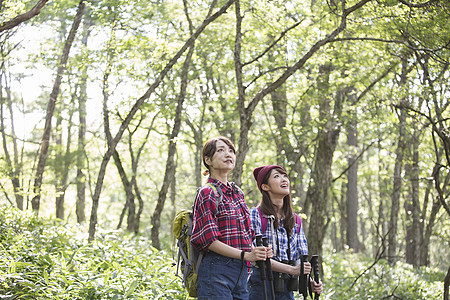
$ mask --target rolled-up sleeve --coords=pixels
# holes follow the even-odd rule
[[[208,186],[203,186],[200,190],[197,195],[194,206],[193,215],[193,225],[191,241],[200,251],[205,250],[216,240],[220,238],[221,234],[214,215],[212,212],[217,211],[217,204],[214,197],[214,192],[212,188]]]
[[[299,253],[301,255],[308,255],[308,247],[306,238],[303,230],[303,226],[301,226],[300,229],[298,236],[298,240],[297,238]]]
[[[254,232],[254,236],[262,234],[262,229],[261,220],[257,207],[250,209],[250,215],[252,226],[252,228]]]

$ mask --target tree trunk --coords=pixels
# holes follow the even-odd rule
[[[404,143],[405,125],[406,113],[401,109],[399,119],[399,131],[396,154],[396,159],[394,168],[393,181],[393,192],[391,200],[391,211],[389,224],[388,247],[388,260],[391,265],[395,264],[397,260],[397,242],[398,220],[399,208],[402,183],[402,172],[404,147],[405,149]]]
[[[336,249],[336,251],[342,251],[345,249],[346,239],[345,241],[347,224],[346,225],[347,220],[346,215],[347,215],[346,208],[346,190],[347,186],[345,182],[343,181],[342,181],[340,194],[336,197],[337,206],[338,210],[338,215],[337,220],[339,220],[338,227],[339,233],[339,237]]]
[[[132,137],[134,132],[130,131],[129,138],[129,150],[131,158],[132,166],[132,173],[131,184],[134,189],[134,193],[137,199],[139,204],[135,219],[134,230],[136,234],[139,232],[140,224],[140,218],[142,214],[144,207],[144,202],[142,198],[140,190],[137,183],[138,166],[142,152],[146,144],[151,133],[154,129],[154,123],[159,113],[158,111],[153,117],[150,125],[148,129],[145,137],[141,145],[138,150],[136,155],[134,155],[133,148]]]
[[[133,133],[130,131],[129,138],[129,150],[131,158],[132,166],[132,175],[130,184],[134,190],[134,193],[138,201],[139,206],[134,219],[134,224],[133,229],[136,234],[139,232],[140,224],[140,218],[143,211],[144,206],[144,202],[141,195],[137,182],[138,167],[141,154],[152,130],[153,130],[153,124],[158,114],[155,114],[154,118],[153,118],[143,142],[139,148],[135,157],[132,146],[133,145],[132,140]]]
[[[347,223],[346,237],[347,245],[355,252],[359,252],[358,225],[358,209],[359,207],[357,181],[358,183],[358,172],[357,149],[358,145],[357,134],[357,116],[355,110],[354,112],[356,102],[352,101],[353,111],[351,113],[350,119],[347,125],[347,144],[349,147],[347,180],[346,199]],[[351,97],[353,89],[349,89],[346,97]]]
[[[445,300],[449,300],[449,294],[450,278],[450,265],[447,272],[447,273],[444,280],[444,295],[443,299]]]
[[[87,78],[88,64],[84,64],[81,70],[80,85],[80,94],[78,98],[78,112],[79,118],[78,137],[76,163],[77,167],[76,180],[77,197],[76,202],[76,214],[78,223],[83,223],[86,219],[85,211],[86,193],[86,181],[85,168],[86,164],[85,155],[86,120],[87,85]],[[90,33],[91,21],[88,13],[85,18],[83,24],[83,28],[82,41],[83,47],[87,49],[87,44]]]
[[[395,264],[397,260],[397,246],[398,218],[402,185],[402,174],[405,146],[405,132],[407,112],[403,109],[400,109],[399,113],[398,135],[398,139],[396,151],[396,157],[393,176],[393,190],[391,200],[391,209],[389,225],[388,244],[388,260],[391,265]],[[405,87],[408,71],[407,60],[403,58],[402,65],[402,70],[400,82],[400,87]]]
[[[429,209],[428,206],[430,190],[433,183],[429,182],[425,193],[423,205],[421,219],[424,220],[420,223],[419,232],[421,232],[420,247],[420,266],[429,266],[429,249],[430,239],[432,234],[432,230],[436,220],[437,215],[442,205],[442,204],[438,197],[434,198],[431,208],[430,214],[427,218],[426,214]],[[441,166],[439,163],[436,163],[433,169],[431,177],[435,177],[437,172],[438,173]],[[444,185],[448,184],[450,180],[450,173],[447,173],[445,180]],[[428,221],[425,228],[423,228],[425,220]],[[440,159],[441,155],[437,152],[437,158]]]
[[[41,192],[42,180],[46,162],[50,139],[52,118],[60,88],[62,78],[68,59],[70,50],[83,15],[84,13],[85,4],[84,0],[81,0],[78,6],[76,15],[69,34],[65,43],[63,53],[59,62],[56,76],[48,104],[46,113],[44,131],[41,143],[33,188],[32,209],[37,214],[39,213]]]
[[[134,200],[133,187],[129,180],[127,175],[123,167],[118,151],[114,149],[113,152],[113,158],[123,186],[125,193],[126,197],[124,205],[117,228],[121,228],[122,221],[125,213],[128,211],[127,226],[127,231],[134,231],[135,221],[135,207]],[[106,138],[108,144],[108,148],[112,148],[112,137],[110,129],[109,118],[109,112],[107,103],[109,99],[109,86],[108,82],[111,71],[112,63],[114,54],[112,49],[108,49],[108,62],[103,78],[103,87],[102,91],[103,95],[103,112],[104,130]],[[114,27],[113,32],[111,39],[115,39]]]
[[[378,157],[378,162],[379,162],[377,179],[378,187],[378,195],[379,199],[378,214],[377,231],[379,236],[379,240],[380,244],[376,244],[373,253],[375,259],[377,255],[378,249],[386,247],[388,245],[383,245],[385,242],[387,234],[388,234],[387,225],[386,207],[388,199],[388,195],[386,187],[389,185],[387,178],[387,176],[383,176],[387,171],[387,167],[383,165],[383,160],[380,155],[382,147],[380,138],[378,140],[378,151],[377,149]],[[382,136],[378,127],[378,136]]]
[[[19,162],[19,156],[17,144],[17,140],[14,123],[14,115],[13,111],[11,93],[8,81],[8,77],[5,64],[1,64],[0,77],[0,119],[0,127],[2,138],[2,143],[4,152],[4,156],[8,171],[8,175],[11,181],[14,191],[17,209],[23,210],[23,188],[20,183],[21,165]],[[4,122],[5,118],[4,113],[4,99],[6,99],[7,105],[9,112],[11,125],[11,136],[13,147],[13,155],[14,159],[12,161],[8,146],[7,135],[5,131],[5,126]],[[4,61],[6,54],[5,54],[2,46],[1,49],[1,56]],[[3,96],[3,90],[2,86],[6,92],[6,97]]]
[[[67,184],[70,165],[71,156],[70,149],[72,139],[71,138],[72,118],[73,114],[73,110],[71,108],[69,113],[67,142],[66,143],[65,151],[63,153],[62,140],[62,133],[60,129],[62,124],[62,117],[58,115],[56,126],[56,139],[55,143],[57,147],[56,151],[55,163],[56,185],[55,187],[56,191],[56,199],[55,203],[56,211],[56,217],[62,220],[66,219],[65,218],[65,208],[64,210],[65,193],[68,185]]]
[[[311,204],[311,210],[308,233],[308,239],[309,253],[312,254],[322,255],[322,247],[328,221],[327,219],[329,196],[329,191],[331,180],[331,168],[333,155],[337,144],[340,131],[339,119],[341,110],[341,105],[344,99],[340,92],[335,99],[334,115],[331,114],[330,99],[326,96],[329,89],[329,77],[332,67],[331,63],[321,66],[319,71],[322,75],[318,83],[318,90],[322,92],[319,96],[321,99],[319,105],[319,119],[324,121],[318,132],[314,165],[311,174],[311,179],[307,194],[306,207]]]
[[[159,234],[161,214],[164,206],[171,179],[175,176],[175,162],[174,157],[176,153],[176,139],[180,131],[183,106],[186,95],[186,91],[188,83],[188,72],[190,68],[193,53],[195,48],[194,42],[190,47],[183,65],[181,82],[180,93],[178,97],[174,120],[174,125],[170,136],[169,143],[168,156],[167,158],[163,184],[159,193],[157,202],[151,221],[152,226],[151,233],[152,244],[155,248],[160,249],[160,243]]]
[[[421,235],[419,229],[420,220],[419,201],[419,152],[418,148],[419,138],[416,136],[417,132],[415,124],[411,141],[409,141],[412,156],[410,160],[411,163],[406,166],[405,174],[409,174],[410,181],[409,197],[405,201],[405,212],[408,217],[406,223],[406,262],[416,267],[420,266],[420,239]]]
[[[172,173],[172,177],[170,181],[170,199],[171,205],[173,208],[170,213],[170,220],[174,220],[176,215],[176,195],[177,183],[176,176],[177,162],[175,162],[174,170],[176,170]],[[173,232],[173,223],[171,223],[170,232]]]
[[[135,223],[135,203],[134,201],[135,197],[133,193],[133,187],[124,169],[118,152],[115,150],[113,154],[113,159],[122,182],[126,197],[122,214],[117,228],[121,228],[123,217],[128,211],[127,218],[127,231],[132,232],[134,231]]]

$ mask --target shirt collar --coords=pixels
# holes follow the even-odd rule
[[[222,183],[222,182],[217,179],[210,177],[208,179],[208,183],[211,183],[217,186],[223,190],[225,192],[233,192],[235,189],[235,183],[233,182],[229,182],[228,180],[227,184]]]

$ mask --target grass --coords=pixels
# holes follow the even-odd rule
[[[3,208],[0,212],[0,299],[113,299],[188,299],[179,279],[175,275],[174,261],[167,251],[159,251],[151,246],[150,240],[144,236],[136,236],[118,231],[99,231],[96,240],[88,244],[86,228],[76,225],[65,224],[56,220],[37,217],[31,212],[24,212],[11,208]],[[409,265],[400,262],[394,268],[382,259],[372,266],[373,260],[360,254],[344,252],[327,254],[323,257],[324,277],[324,293],[319,299],[413,299],[443,299],[443,281],[445,274],[441,271],[428,268],[416,269]],[[296,299],[301,299],[299,294],[295,293]]]

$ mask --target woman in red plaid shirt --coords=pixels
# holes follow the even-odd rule
[[[249,210],[245,202],[243,192],[233,183],[228,181],[228,174],[235,166],[236,153],[233,143],[225,137],[217,137],[206,142],[203,148],[203,162],[207,169],[206,173],[210,175],[206,184],[200,189],[194,204],[194,210],[193,229],[191,241],[199,250],[206,252],[198,273],[197,289],[199,300],[215,300],[248,299],[247,281],[248,271],[247,263],[272,257],[272,248],[258,247],[253,247],[252,242],[254,235],[251,225]]]

